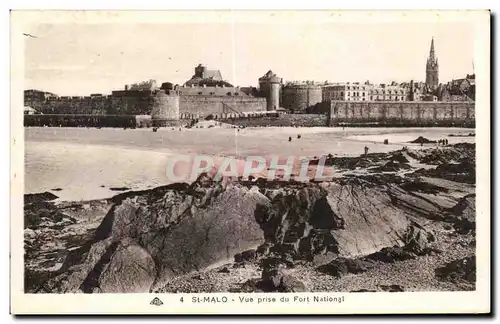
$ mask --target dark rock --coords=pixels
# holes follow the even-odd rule
[[[476,260],[475,256],[471,256],[448,263],[443,267],[438,268],[435,270],[435,274],[438,279],[444,281],[449,281],[453,282],[464,281],[475,283],[476,279]]]
[[[460,234],[467,234],[475,230],[475,217],[476,213],[475,202],[475,194],[471,194],[465,196],[459,200],[457,204],[453,207],[449,209],[444,220],[448,221],[453,223],[453,228]]]
[[[230,273],[230,270],[226,267],[224,267],[217,272],[219,273]]]
[[[418,138],[414,140],[409,142],[410,143],[415,143],[422,144],[420,143],[426,144],[433,143],[437,143],[437,141],[431,140],[428,139],[423,137],[424,136],[419,136]]]
[[[447,230],[451,230],[452,228],[452,226],[448,224],[443,224],[443,229]]]
[[[43,193],[29,194],[25,194],[24,197],[24,205],[29,204],[41,202],[50,201],[54,200],[58,198],[59,197],[49,192],[45,192]]]
[[[264,268],[262,274],[262,281],[266,283],[267,285],[273,289],[277,289],[279,286],[281,282],[283,275],[282,270],[279,268]]]
[[[412,252],[418,255],[424,253],[429,244],[435,241],[435,238],[433,234],[425,230],[416,223],[412,223],[408,228],[404,235],[403,242],[404,240],[405,245],[404,249],[407,251]]]
[[[396,151],[390,156],[390,160],[400,163],[409,163],[409,160],[405,157],[401,151]]]
[[[232,290],[231,292],[242,293],[249,293],[256,292],[271,291],[258,279],[249,279],[242,284],[240,288]]]
[[[60,188],[53,188],[55,189],[51,189],[51,191],[61,191],[64,189]]]
[[[256,250],[252,249],[244,251],[241,253],[242,261],[252,261],[256,259]]]
[[[392,160],[387,162],[381,166],[370,168],[370,172],[396,172],[402,170],[410,170],[411,166],[407,163],[401,163],[396,161],[392,161]]]
[[[243,258],[241,253],[238,253],[234,255],[234,262],[239,263],[243,262]]]
[[[365,272],[369,269],[374,267],[377,264],[373,261],[368,259],[353,259],[339,258],[334,260],[327,264],[321,266],[316,269],[323,273],[329,274],[338,278],[348,273],[353,273],[355,274]]]
[[[405,190],[409,192],[418,192],[437,195],[435,194],[437,194],[449,192],[446,188],[436,186],[436,185],[423,181],[420,179],[415,179],[402,183],[400,187]]]
[[[367,256],[366,259],[370,259],[387,263],[392,263],[396,261],[401,261],[413,259],[417,256],[413,253],[408,251],[401,247],[386,247],[377,252],[374,253]]]
[[[245,262],[237,262],[233,264],[233,268],[245,268],[246,266]]]
[[[444,252],[443,251],[443,250],[433,247],[426,247],[421,251],[419,255],[438,255]]]
[[[114,253],[109,263],[104,271],[100,274],[98,286],[101,292],[114,293],[141,292],[149,290],[156,277],[156,269],[154,261],[150,254],[141,247],[134,244],[126,246],[120,246]]]
[[[360,289],[356,290],[349,291],[352,292],[376,292],[376,290]]]
[[[306,287],[303,282],[298,279],[294,276],[290,274],[284,274],[281,279],[281,283],[277,289],[281,292],[304,292],[306,291]]]
[[[264,243],[258,247],[256,251],[257,255],[264,256],[268,255],[270,251],[269,252],[271,245]]]
[[[130,188],[126,187],[110,187],[109,190],[116,191],[123,191],[130,190]]]
[[[395,284],[391,285],[382,285],[378,286],[384,291],[389,292],[404,292],[404,287],[403,287],[399,285],[394,285]]]
[[[262,271],[262,280],[265,284],[271,288],[276,289],[278,288],[281,282],[283,275],[283,270],[285,267],[283,261],[277,258],[266,258],[261,261]]]
[[[472,222],[467,219],[463,218],[457,218],[453,226],[456,231],[460,234],[467,234],[475,230],[475,222]]]

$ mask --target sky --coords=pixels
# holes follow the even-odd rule
[[[25,89],[37,89],[63,95],[87,95],[91,93],[109,93],[113,90],[123,89],[124,85],[149,79],[156,79],[158,83],[167,82],[183,85],[194,73],[194,67],[200,63],[211,69],[221,70],[223,78],[234,85],[245,86],[258,86],[258,78],[271,69],[286,81],[297,80],[309,80],[337,82],[363,82],[367,80],[373,83],[396,81],[425,80],[425,66],[432,36],[440,66],[440,81],[445,82],[473,72],[474,32],[471,23],[457,21],[420,23],[413,21],[406,23],[337,23],[293,22],[233,22],[189,23],[101,23],[97,24],[81,23],[47,23],[32,25],[27,30],[33,37],[25,37],[24,59],[25,63]]]

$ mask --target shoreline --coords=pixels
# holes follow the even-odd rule
[[[375,152],[385,153],[406,146],[419,150],[435,146],[435,144],[424,144],[423,148],[416,144],[394,142],[391,138],[387,146],[378,141],[368,141],[371,135],[390,138],[411,132],[416,138],[418,132],[433,138],[434,133],[447,135],[453,132],[448,128],[436,128],[431,131],[419,129],[364,129],[363,131],[326,128],[278,128],[263,129],[246,128],[239,131],[235,129],[191,129],[182,131],[167,129],[157,133],[140,130],[136,132],[132,130],[83,130],[79,128],[54,130],[45,128],[39,132],[34,129],[28,130],[26,136],[25,166],[26,170],[25,181],[26,193],[36,193],[62,187],[63,200],[91,199],[94,192],[97,198],[111,197],[114,193],[108,191],[108,187],[123,187],[138,190],[171,183],[166,176],[166,168],[169,158],[181,155],[204,155],[211,156],[220,161],[226,157],[234,157],[241,161],[250,156],[264,156],[267,160],[276,155],[282,159],[292,156],[313,159],[330,154],[337,157],[356,157],[363,153],[363,147],[368,144],[370,153]],[[475,138],[449,137],[451,143]],[[352,136],[368,136],[367,138],[353,139]],[[300,140],[296,138],[297,134],[303,135]],[[443,135],[434,135],[437,139]],[[289,136],[293,139],[290,143]]]

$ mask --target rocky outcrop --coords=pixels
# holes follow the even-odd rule
[[[408,244],[408,234],[416,241],[429,234],[419,226],[415,212],[421,201],[400,188],[391,184],[379,185],[357,179],[352,179],[342,183],[333,182],[316,185],[287,192],[283,192],[271,201],[271,207],[257,209],[256,217],[263,229],[267,247],[257,249],[262,253],[288,255],[293,259],[304,259],[320,264],[325,264],[338,257],[354,257],[373,253],[384,247],[401,246]],[[421,211],[422,216],[428,216],[433,214],[434,209]]]
[[[475,256],[472,256],[450,262],[443,267],[436,269],[435,272],[436,277],[440,280],[456,282],[457,281],[465,281],[475,283],[476,279],[476,261]]]
[[[40,202],[52,201],[58,198],[59,197],[49,192],[42,192],[44,193],[26,194],[24,196],[24,204],[27,205]]]
[[[302,261],[318,270],[338,277],[348,273],[362,273],[377,265],[412,260],[418,256],[440,252],[431,247],[437,237],[425,224],[434,221],[452,222],[457,230],[467,232],[475,227],[475,196],[448,187],[448,182],[440,183],[415,174],[401,175],[381,173],[341,177],[329,182],[313,182],[309,183],[270,181],[263,179],[233,183],[226,181],[216,182],[204,174],[192,184],[176,184],[138,192],[125,192],[110,199],[112,205],[91,238],[71,249],[59,270],[32,281],[38,285],[35,291],[72,293],[77,292],[148,292],[161,285],[173,277],[198,271],[233,258],[235,263],[222,269],[219,275],[228,275],[245,269],[245,264],[261,264],[262,274],[258,281],[249,281],[241,290],[278,291],[304,291],[305,285],[288,271]],[[53,207],[51,202],[44,201],[27,206],[28,232],[42,220],[58,218],[61,210]],[[379,154],[341,160],[350,168],[364,161],[376,161],[377,165],[398,165],[407,163],[407,157],[399,151],[383,155]],[[451,148],[463,155],[468,148]],[[428,156],[424,151],[420,158]]]
[[[407,154],[411,157],[418,160],[421,163],[432,165],[437,165],[449,163],[454,163],[467,162],[475,164],[475,144],[469,143],[458,143],[445,148],[431,148],[423,150],[408,150]]]
[[[427,144],[432,143],[436,143],[436,141],[434,140],[430,140],[422,136],[419,136],[418,138],[414,140],[409,142],[410,143]]]
[[[355,274],[364,272],[376,265],[374,261],[367,259],[353,259],[339,258],[334,260],[327,264],[318,267],[317,270],[324,273],[337,277],[340,277],[346,274],[351,273]]]
[[[255,220],[254,214],[256,206],[266,206],[270,201],[256,189],[214,183],[207,179],[201,178],[191,186],[175,185],[157,188],[150,191],[125,193],[114,198],[115,203],[96,231],[93,239],[83,246],[71,252],[64,264],[59,275],[45,284],[45,289],[49,291],[68,292],[118,292],[124,289],[128,292],[148,292],[154,283],[164,281],[173,276],[201,269],[219,261],[230,258],[233,254],[257,245],[263,242],[262,232]]]

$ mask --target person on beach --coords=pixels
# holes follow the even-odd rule
[[[292,140],[291,136],[290,135],[288,141],[291,142]]]
[[[297,136],[297,139],[300,139],[301,137],[301,135],[299,133]]]
[[[366,156],[368,153],[369,149],[366,145],[364,148],[364,155]]]

